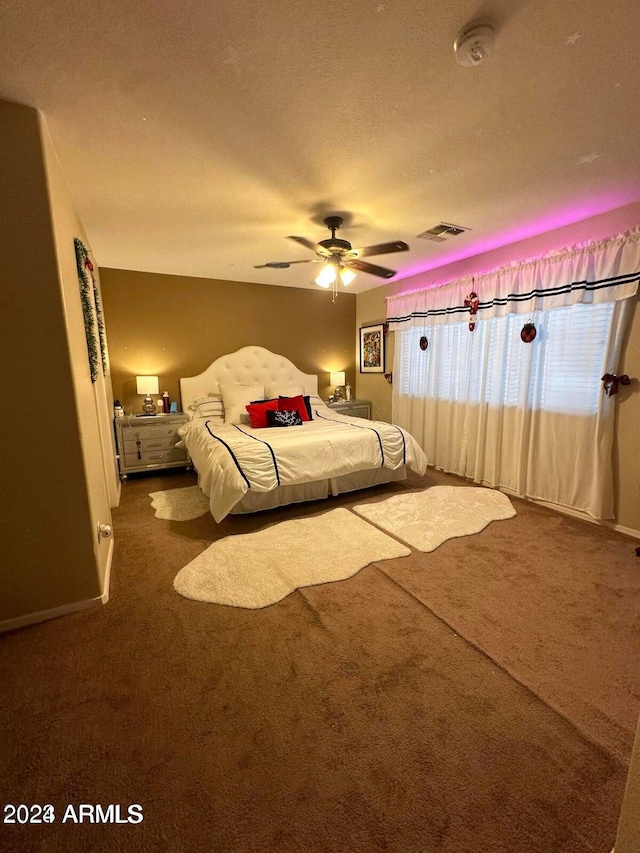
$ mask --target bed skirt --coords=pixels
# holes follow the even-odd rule
[[[285,485],[268,492],[256,492],[248,491],[244,496],[231,510],[231,514],[251,513],[291,504],[323,499],[331,495],[336,496],[340,494],[387,483],[407,479],[406,466],[402,466],[394,470],[383,467],[356,472],[325,480],[293,485]]]

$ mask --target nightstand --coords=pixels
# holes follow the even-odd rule
[[[366,400],[354,399],[348,401],[344,400],[326,404],[333,410],[348,416],[370,419],[370,402]]]
[[[185,449],[176,447],[179,440],[178,429],[189,420],[185,413],[174,413],[139,417],[132,415],[115,418],[115,426],[120,478],[123,482],[130,473],[178,467],[191,467],[191,462]]]

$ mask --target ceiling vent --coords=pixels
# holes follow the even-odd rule
[[[451,237],[456,236],[471,229],[455,225],[442,222],[417,235],[417,238],[438,242],[444,242]]]

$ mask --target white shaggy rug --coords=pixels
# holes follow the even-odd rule
[[[376,503],[354,505],[353,510],[368,520],[420,551],[431,552],[448,539],[478,533],[492,521],[514,517],[516,512],[508,496],[496,490],[479,487],[468,487],[434,486],[423,491],[394,496]]]
[[[339,508],[316,517],[281,522],[256,533],[232,535],[215,542],[179,572],[174,581],[175,591],[190,599],[253,609],[261,608],[279,601],[298,588],[346,579],[374,561],[409,555],[410,550],[345,509]]]
[[[155,510],[156,517],[174,521],[186,521],[196,519],[209,511],[209,500],[198,486],[186,487],[148,493],[152,500],[151,505]]]

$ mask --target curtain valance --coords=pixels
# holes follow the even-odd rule
[[[635,295],[640,281],[640,226],[619,236],[551,252],[541,257],[507,265],[489,272],[463,278],[445,285],[393,296],[387,299],[387,320],[391,331],[426,325],[462,322],[473,314],[480,320],[516,313],[522,314],[579,304],[591,304],[618,301]]]

